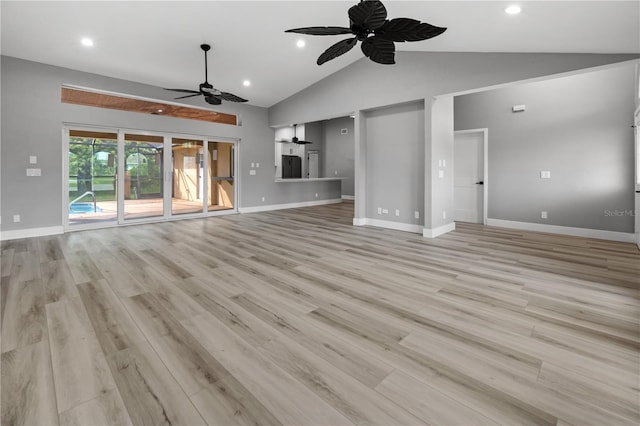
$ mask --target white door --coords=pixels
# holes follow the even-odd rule
[[[477,131],[462,131],[454,133],[454,220],[463,222],[484,223],[485,219],[484,208],[484,182],[485,178],[484,161],[484,147],[485,133],[482,129]]]
[[[311,151],[307,153],[308,163],[308,177],[311,178],[318,178],[319,176],[319,172],[318,167],[319,169],[318,152],[316,151]]]

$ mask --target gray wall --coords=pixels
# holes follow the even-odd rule
[[[364,110],[428,98],[438,95],[473,89],[618,62],[637,59],[640,55],[622,55],[530,53],[461,53],[435,52],[396,52],[396,64],[392,66],[382,66],[364,58],[269,108],[269,124],[274,127],[286,126],[292,123],[303,123],[352,114],[356,110]]]
[[[274,130],[268,126],[266,109],[242,104],[226,103],[216,110],[241,115],[242,126],[233,126],[167,117],[63,104],[60,100],[60,88],[63,83],[158,99],[172,100],[172,94],[156,87],[3,56],[1,60],[1,84],[2,88],[1,111],[1,211],[3,231],[32,228],[58,226],[62,224],[63,179],[62,172],[62,127],[64,122],[91,125],[183,133],[216,137],[240,138],[239,151],[240,165],[237,173],[240,191],[240,207],[314,201],[316,192],[319,200],[340,198],[340,184],[335,182],[292,183],[280,184],[274,182]],[[39,178],[26,178],[29,155],[37,155],[43,176]],[[261,162],[256,176],[249,176],[250,162]],[[12,223],[12,214],[21,214],[21,223]],[[191,103],[202,106],[202,99],[192,99]]]
[[[633,218],[629,215],[616,216],[606,212],[618,211],[622,212],[634,209],[634,188],[633,133],[630,127],[634,109],[635,66],[626,66],[561,78],[455,97],[455,130],[488,128],[489,147],[488,162],[488,218],[624,232],[633,232]],[[526,112],[512,113],[512,105],[526,104]],[[551,171],[551,179],[540,179],[540,170]],[[548,219],[540,219],[543,210],[548,212]]]
[[[366,114],[367,164],[367,180],[366,217],[388,221],[409,224],[423,224],[422,219],[414,219],[414,211],[420,211],[424,203],[424,165],[424,102],[414,102],[371,111]],[[388,214],[378,214],[377,208],[388,209]],[[400,216],[395,216],[395,209],[400,210]]]
[[[425,204],[420,212],[425,228],[434,229],[452,222],[451,214],[444,220],[441,212],[451,208],[452,179],[433,182],[439,156],[452,165],[453,158],[451,146],[453,127],[453,121],[449,119],[432,123],[432,100],[438,95],[453,93],[619,62],[637,59],[639,55],[477,53],[397,52],[395,66],[381,66],[364,58],[277,104],[269,108],[269,124],[273,126],[294,122],[309,122],[356,112],[356,188],[374,192],[356,194],[355,218],[370,217],[368,198],[381,199],[384,189],[366,182],[372,174],[386,166],[385,159],[371,160],[367,157],[370,132],[364,131],[366,123],[359,123],[363,112],[409,102],[424,101],[425,105],[423,140],[417,132],[412,139],[421,146],[413,150],[424,149],[424,174],[409,177],[405,180],[423,180],[423,192],[419,194],[412,193],[410,188],[398,188],[403,201],[398,203],[409,207],[417,197],[425,197]],[[444,117],[452,115],[453,102],[444,102],[435,115]],[[413,169],[401,173],[414,173]]]
[[[425,208],[426,223],[432,223],[428,228],[435,229],[453,222],[453,190],[454,182],[453,169],[455,165],[453,161],[453,150],[454,108],[452,95],[438,98],[432,102],[431,115],[431,120],[433,124],[430,129],[431,137],[427,142],[427,158],[428,170],[425,175],[425,186],[427,190],[426,198],[428,202]],[[439,160],[444,160],[443,164],[447,164],[447,167],[438,167]],[[444,177],[439,176],[440,169],[444,172]]]
[[[354,146],[355,141],[354,126],[354,119],[347,117],[341,117],[322,122],[324,149],[321,153],[320,158],[320,169],[323,176],[329,177],[338,176],[347,178],[342,181],[342,195],[354,196]],[[347,134],[341,134],[341,129],[347,129]]]

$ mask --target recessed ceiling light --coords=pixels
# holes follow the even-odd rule
[[[303,48],[306,44],[305,40],[301,39],[297,40],[296,44],[298,48]]]
[[[244,86],[247,87],[251,85],[251,82],[248,80],[244,80],[243,83]]]
[[[94,44],[93,40],[91,38],[85,37],[86,38],[82,38],[81,41],[82,45],[86,46],[87,47],[92,47]]]
[[[505,11],[507,14],[514,15],[519,14],[521,11],[522,10],[520,6],[516,5],[511,5],[505,9]]]
[[[162,109],[158,109],[157,111],[158,113],[162,113],[164,111]]]

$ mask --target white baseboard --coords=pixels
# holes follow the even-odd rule
[[[424,228],[422,231],[423,237],[428,238],[435,238],[446,233],[450,232],[455,230],[455,223],[454,222],[435,228]]]
[[[366,223],[367,219],[365,218],[353,218],[353,225],[356,226],[364,226],[368,223]]]
[[[486,225],[529,231],[542,232],[581,237],[607,240],[632,243],[635,242],[635,235],[631,233],[572,227],[513,221],[489,218]]]
[[[31,228],[15,230],[8,231],[4,231],[0,232],[0,240],[10,240],[26,238],[39,237],[51,235],[58,235],[64,233],[64,228],[61,226],[52,226],[54,227],[49,227]]]
[[[414,233],[421,233],[423,228],[421,225],[409,224],[389,221],[367,218],[354,218],[353,222],[354,226],[371,226]]]
[[[323,200],[302,202],[282,204],[270,205],[259,206],[245,207],[241,207],[237,210],[241,213],[253,213],[258,212],[278,210],[296,208],[332,204],[341,203],[343,199],[329,199],[327,200]]]
[[[353,195],[344,195],[344,194],[340,197],[344,200],[355,200],[355,196]]]

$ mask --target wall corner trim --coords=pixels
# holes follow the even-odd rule
[[[247,207],[241,207],[238,209],[239,213],[253,213],[258,212],[278,210],[294,208],[306,207],[331,204],[341,203],[343,199],[326,199],[328,200],[309,201],[305,202],[289,203],[282,204],[266,205]]]
[[[354,218],[353,222],[354,226],[370,226],[401,231],[414,233],[418,233],[418,234],[422,232],[422,226],[420,225],[411,224],[388,221],[369,218]]]
[[[367,223],[367,219],[365,218],[353,218],[353,225],[356,226],[365,226]]]
[[[587,238],[607,240],[622,242],[635,243],[635,235],[631,233],[572,227],[524,222],[487,218],[487,225],[491,226],[530,231],[550,233]]]
[[[455,222],[451,222],[451,223],[443,225],[439,227],[435,228],[423,228],[422,233],[423,237],[428,238],[435,238],[446,233],[450,232],[455,230]]]
[[[55,226],[51,227],[46,227],[32,228],[4,231],[0,232],[0,240],[4,241],[6,240],[10,240],[26,238],[38,237],[63,234],[64,230],[63,226]]]

